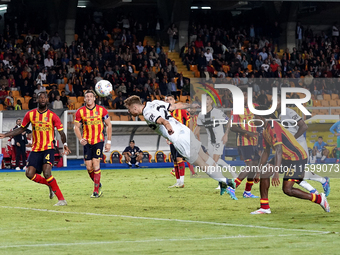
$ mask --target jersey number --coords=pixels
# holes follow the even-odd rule
[[[48,155],[44,158],[47,160],[50,160],[50,154],[46,154]]]
[[[96,154],[97,155],[99,156],[101,154],[101,150],[99,149],[97,149]]]
[[[165,119],[168,120],[170,120],[168,119],[172,116],[168,114],[167,110],[166,110],[164,105],[160,105],[162,106],[158,106],[157,109],[159,112],[161,108],[164,108],[163,112],[164,110]]]
[[[149,124],[149,127],[154,130],[156,130],[157,126],[154,124]]]

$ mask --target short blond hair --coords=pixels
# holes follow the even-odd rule
[[[124,100],[124,103],[125,107],[128,107],[134,104],[138,104],[142,105],[142,104],[141,100],[139,96],[134,95],[132,96],[131,96],[128,98]]]

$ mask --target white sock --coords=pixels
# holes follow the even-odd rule
[[[230,166],[230,165],[220,158],[216,163],[219,165],[226,167],[226,169],[228,169],[231,174],[233,178],[237,178],[237,176],[238,176],[236,172],[233,172]]]
[[[325,160],[326,158],[326,156],[322,156],[321,161]]]
[[[180,176],[180,179],[179,179],[182,184],[184,184],[184,176]]]
[[[304,180],[311,180],[319,182],[322,184],[323,184],[327,181],[326,180],[325,178],[318,175],[312,172],[308,171],[305,172]]]
[[[138,160],[135,164],[135,165],[139,165],[139,164]]]
[[[180,179],[177,179],[177,183],[179,184],[181,182]]]
[[[305,189],[310,192],[311,191],[315,189],[315,188],[308,183],[309,182],[303,181],[298,184]]]

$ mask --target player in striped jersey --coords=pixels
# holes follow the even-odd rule
[[[330,209],[325,193],[320,194],[308,193],[293,187],[295,183],[299,183],[304,179],[305,165],[307,162],[307,154],[304,148],[299,143],[291,133],[280,124],[274,120],[269,121],[270,116],[263,116],[255,115],[255,121],[254,125],[264,125],[263,136],[265,143],[265,148],[260,160],[259,169],[262,170],[260,180],[261,208],[251,213],[252,214],[267,214],[271,213],[268,198],[268,192],[270,184],[270,178],[272,175],[272,186],[277,186],[280,184],[279,177],[279,172],[284,172],[282,187],[283,192],[287,195],[302,199],[309,200],[318,204],[328,213]],[[266,167],[267,161],[270,154],[270,147],[275,151],[274,161],[275,165],[275,169]],[[268,110],[268,107],[264,106],[258,106],[256,110]],[[258,183],[258,174],[254,179]]]
[[[102,155],[105,138],[103,132],[105,122],[106,126],[107,136],[107,141],[105,145],[105,151],[110,151],[111,145],[112,126],[108,114],[107,110],[103,107],[95,103],[96,95],[93,90],[87,90],[85,93],[85,105],[77,110],[74,123],[74,129],[76,136],[84,147],[84,157],[86,168],[90,177],[94,183],[94,190],[90,198],[97,198],[102,195],[100,179],[101,177],[100,162]],[[80,131],[80,130],[81,124],[83,128],[83,136]]]
[[[243,195],[244,198],[259,198],[250,192],[254,183],[254,176],[257,173],[251,170],[258,165],[258,161],[260,157],[258,151],[258,137],[257,128],[253,125],[248,125],[248,122],[252,120],[254,116],[250,111],[247,105],[247,97],[248,97],[246,89],[242,89],[243,93],[245,106],[244,111],[244,115],[232,115],[232,122],[231,131],[236,132],[237,134],[237,145],[239,154],[241,158],[246,164],[246,171],[241,171],[239,175],[235,180],[237,188],[246,177],[247,181]],[[227,192],[231,197],[232,199],[237,200],[237,198],[235,195],[235,190],[229,187]]]
[[[61,206],[68,205],[55,179],[52,175],[51,172],[54,161],[54,127],[58,130],[64,145],[64,154],[68,155],[70,151],[67,145],[65,133],[63,131],[63,126],[58,116],[47,108],[48,102],[48,98],[45,92],[39,93],[37,98],[38,108],[27,112],[24,117],[21,127],[18,128],[5,134],[0,134],[0,139],[21,134],[27,129],[30,123],[32,124],[33,136],[32,151],[28,157],[27,164],[26,176],[31,180],[38,183],[47,185],[50,190],[50,200],[56,195],[59,201],[54,206]],[[43,173],[45,179],[39,174]]]
[[[170,149],[174,164],[174,171],[177,182],[173,185],[168,188],[184,188],[185,165],[185,163],[182,155],[175,149],[174,145],[170,143]],[[169,113],[177,120],[184,125],[188,127],[189,125],[190,115],[188,111],[184,109],[177,109]],[[173,95],[169,95],[165,98],[165,102],[169,103],[171,105],[176,104],[175,99]],[[193,167],[189,162],[188,165],[193,175],[194,174],[195,174]]]

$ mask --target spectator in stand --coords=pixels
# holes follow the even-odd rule
[[[63,107],[63,103],[60,99],[60,96],[58,95],[57,94],[56,99],[53,103],[53,107],[51,108],[56,109],[62,109]]]
[[[262,52],[261,52],[257,55],[261,56],[263,61],[265,61],[268,57],[268,53],[267,55],[266,49],[264,46],[262,49]]]
[[[198,37],[196,41],[195,42],[195,46],[196,50],[201,49],[205,48],[204,47],[203,43],[201,39],[201,37]],[[211,48],[210,46],[209,48]]]
[[[206,57],[206,62],[212,61],[213,60],[213,56],[211,52],[210,54],[210,50],[209,48],[205,54],[204,52],[205,59]]]
[[[66,95],[65,91],[62,91],[61,93],[60,100],[61,100],[63,104],[63,108],[67,108],[67,99],[68,99]]]
[[[11,88],[15,88],[16,87],[16,83],[13,75],[11,75],[13,74],[9,75],[8,82],[8,87]]]
[[[304,33],[304,29],[302,25],[301,26],[301,22],[297,22],[295,33],[296,45],[296,47],[300,50],[302,46],[302,42]]]
[[[167,33],[169,37],[169,52],[170,52],[174,51],[176,43],[176,42],[178,39],[178,30],[175,24],[173,24],[168,28]]]
[[[9,110],[14,110],[14,99],[12,93],[12,91],[9,91],[8,95],[5,99],[4,101],[6,109]]]
[[[37,96],[40,92],[46,92],[46,87],[42,86],[39,84],[37,85],[37,89],[34,90],[34,92]]]
[[[177,100],[177,95],[178,97],[180,95],[180,91],[177,91],[176,82],[175,84],[175,80],[173,77],[170,82],[167,85],[167,95],[171,94],[172,95],[176,98],[174,99]]]
[[[8,94],[8,92],[6,90],[6,86],[4,85],[1,86],[0,95],[0,104],[4,104],[4,102]]]
[[[29,108],[30,110],[33,109],[37,108],[38,105],[37,100],[37,95],[34,93],[32,97],[29,101]]]
[[[56,32],[54,36],[51,38],[50,42],[53,47],[53,49],[58,50],[60,47],[61,49],[62,44],[61,39],[58,33]]]
[[[18,99],[15,105],[14,110],[22,110],[22,102],[19,100]]]
[[[43,68],[41,72],[39,74],[37,79],[37,83],[46,84],[47,82],[47,75],[46,73],[47,69]],[[39,78],[40,75],[40,80]]]

